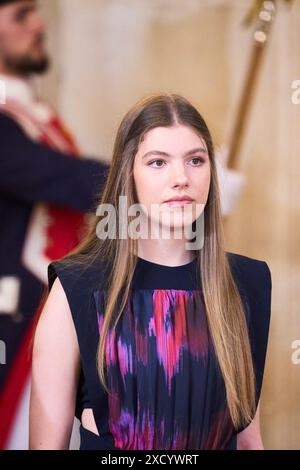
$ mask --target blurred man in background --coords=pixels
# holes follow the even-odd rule
[[[30,359],[28,351],[41,297],[45,286],[48,262],[63,256],[79,242],[84,232],[86,214],[95,208],[97,195],[103,185],[108,169],[106,164],[95,160],[78,158],[78,150],[74,141],[50,106],[40,100],[32,83],[33,76],[46,72],[49,66],[49,59],[45,47],[45,26],[39,14],[36,0],[0,0],[0,213],[1,217],[0,230],[0,340],[5,346],[5,364],[0,364],[0,448],[26,448],[28,403],[27,397],[30,375]]]

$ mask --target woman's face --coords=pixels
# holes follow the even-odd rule
[[[147,209],[147,213],[151,220],[158,222],[164,226],[166,221],[170,216],[170,224],[171,228],[190,226],[192,222],[198,218],[202,212],[207,201],[211,178],[209,157],[205,141],[190,127],[183,125],[175,125],[170,127],[158,127],[151,130],[147,133],[140,145],[134,161],[133,174],[139,203]],[[186,196],[189,200],[166,202],[173,198],[184,198]],[[151,213],[151,205],[157,205],[159,213]],[[168,214],[167,219],[164,218]]]

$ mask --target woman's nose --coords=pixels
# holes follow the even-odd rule
[[[185,169],[183,164],[178,164],[174,166],[172,170],[172,177],[171,175],[172,182],[172,186],[175,187],[184,187],[188,186],[188,182],[189,182]]]

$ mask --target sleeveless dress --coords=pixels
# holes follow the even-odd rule
[[[182,266],[171,267],[158,264],[138,258],[129,298],[114,332],[110,329],[106,345],[107,382],[110,393],[106,393],[99,381],[96,364],[97,348],[103,321],[104,308],[107,290],[105,286],[105,267],[96,262],[86,266],[64,260],[52,262],[48,267],[49,291],[58,275],[68,300],[77,335],[82,366],[77,395],[76,416],[80,419],[83,408],[92,408],[99,435],[80,427],[81,444],[80,449],[165,450],[236,449],[236,436],[242,429],[234,430],[226,401],[225,386],[218,364],[208,326],[196,259]],[[262,384],[269,329],[271,298],[271,276],[267,263],[231,253],[227,253],[232,271],[241,295],[248,327],[256,380],[256,406],[259,400]]]

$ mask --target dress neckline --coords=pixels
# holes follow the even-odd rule
[[[138,256],[137,259],[139,264],[142,266],[148,267],[152,267],[156,269],[172,271],[179,270],[183,270],[188,269],[195,265],[197,262],[197,257],[196,257],[191,261],[182,265],[170,266],[157,263],[147,260]]]

